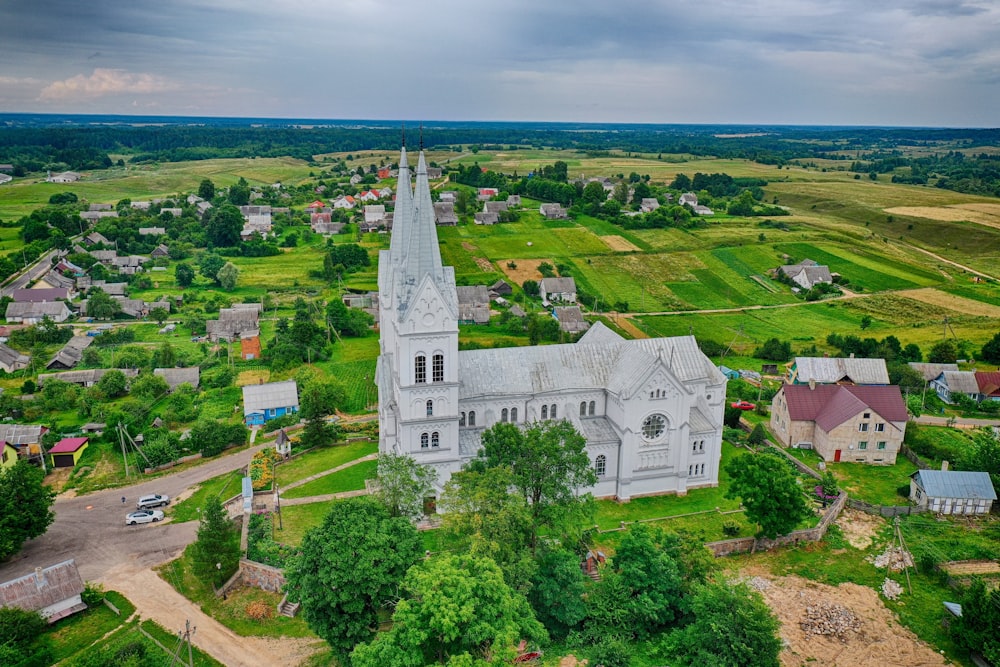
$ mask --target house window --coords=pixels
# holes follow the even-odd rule
[[[440,441],[439,432],[433,432],[431,435],[431,448],[438,448],[440,445]]]
[[[595,464],[595,469],[596,475],[600,477],[606,475],[606,456],[602,454],[596,457]]]
[[[459,426],[465,427],[466,423],[466,415],[465,411],[460,413],[460,417]]]
[[[694,466],[693,465],[689,465],[689,473],[688,471],[689,476],[693,476],[693,470]]]
[[[865,419],[869,419],[870,417],[870,413],[866,412],[867,413],[863,413],[863,418]]]
[[[476,426],[476,415],[475,411],[470,411],[468,415],[468,425],[471,426]]]
[[[586,402],[581,402],[580,405],[580,416],[582,417],[586,416],[586,412],[587,406]]]
[[[433,401],[431,400],[427,400],[425,405],[426,409],[426,416],[433,416]]]
[[[859,423],[858,428],[859,432],[867,432],[869,424],[867,423]]]
[[[875,426],[875,432],[884,432],[885,428],[885,423],[876,423]]]
[[[435,354],[432,358],[432,372],[433,382],[444,382],[444,358],[442,354]]]
[[[557,418],[557,408],[555,404],[550,405],[550,418],[554,420]]]
[[[415,383],[426,383],[426,357],[422,355],[418,355],[415,359],[414,369],[415,375]]]
[[[885,450],[886,448],[886,441],[879,441],[877,444],[877,449],[880,450]]]
[[[858,446],[859,450],[867,450],[868,442],[866,441],[859,441]]]
[[[421,448],[428,448],[429,442],[429,437],[428,433],[424,432],[426,433],[422,433],[420,437],[421,441]]]
[[[700,440],[702,441],[699,441],[699,448],[698,446],[699,452],[704,451],[704,440]]]
[[[697,443],[693,443],[692,446],[692,450],[693,452],[697,452]]]
[[[589,416],[594,416],[595,414],[595,409],[596,405],[595,401],[590,401],[589,404]]]
[[[658,414],[654,414],[647,417],[642,424],[642,434],[646,440],[651,441],[659,437],[664,433],[666,424],[666,418]]]
[[[548,419],[548,407],[547,405],[543,405],[541,409],[541,416],[542,420],[544,420]]]
[[[510,415],[511,422],[516,423],[517,423],[518,411],[519,410],[515,407],[516,408],[511,408]]]
[[[507,422],[508,420],[508,408],[503,408],[501,414],[501,422]]]

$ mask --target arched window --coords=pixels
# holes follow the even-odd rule
[[[650,397],[651,399],[654,398],[654,392],[652,391],[650,391]]]
[[[468,414],[468,425],[471,426],[476,426],[476,415],[475,411],[470,411]]]
[[[427,400],[425,405],[426,407],[426,416],[433,416],[433,400]]]
[[[501,412],[501,422],[507,422],[508,420],[508,410],[507,408],[503,408]]]
[[[426,357],[423,355],[419,355],[415,357],[414,370],[414,379],[415,383],[426,383]]]
[[[689,476],[692,476],[693,474],[693,466],[691,465],[689,465]]]
[[[586,406],[587,408],[586,402],[581,402],[580,405],[580,415],[581,417],[586,416]]]
[[[598,477],[603,477],[606,473],[606,456],[602,454],[597,456],[595,462],[595,472]]]
[[[557,409],[556,404],[552,404],[550,407],[550,418],[554,420],[557,418]]]
[[[466,413],[461,411],[460,416],[459,426],[465,426],[466,424]]]
[[[541,409],[541,419],[544,420],[548,419],[548,407],[547,405],[543,405]]]
[[[429,437],[427,432],[421,434],[421,448],[428,448],[429,441]]]
[[[444,382],[444,358],[443,354],[435,354],[432,358],[432,376],[433,382]]]
[[[589,416],[595,416],[595,411],[596,405],[595,401],[590,401],[589,404]]]
[[[514,408],[511,408],[511,422],[516,423],[517,423],[518,414],[518,410],[515,406]]]
[[[433,432],[431,436],[431,448],[438,448],[440,445],[440,441],[439,432]]]

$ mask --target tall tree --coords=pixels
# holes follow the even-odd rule
[[[223,258],[216,254],[212,253],[207,253],[201,257],[199,264],[199,268],[202,275],[214,282],[218,282],[218,274],[226,262]]]
[[[218,496],[210,494],[202,511],[196,540],[191,547],[192,568],[196,576],[203,581],[210,581],[214,587],[222,586],[235,572],[239,565],[240,553],[240,536],[234,525],[227,517]]]
[[[970,445],[963,448],[957,463],[959,469],[969,471],[977,471],[986,472],[990,475],[995,489],[1000,489],[1000,440],[988,429],[983,428],[976,431],[973,437],[973,441]]]
[[[760,595],[743,583],[720,580],[714,580],[696,588],[690,602],[695,621],[671,635],[667,643],[673,658],[681,661],[685,665],[729,667],[778,667],[782,642],[777,632],[780,624]]]
[[[195,276],[195,271],[189,264],[182,262],[175,267],[175,278],[179,286],[184,287],[188,287],[193,283]]]
[[[207,201],[211,201],[215,195],[215,185],[210,179],[206,178],[201,181],[198,190],[198,196]]]
[[[398,596],[398,587],[407,571],[421,556],[421,542],[416,530],[405,517],[390,517],[386,508],[373,499],[361,497],[341,501],[328,513],[321,525],[307,532],[302,542],[300,555],[286,568],[287,589],[291,598],[301,602],[304,617],[310,628],[329,643],[341,664],[357,644],[372,638],[378,625],[378,612]]]
[[[533,576],[528,596],[539,620],[555,638],[563,638],[586,617],[586,606],[584,602],[584,596],[586,592],[585,579],[580,567],[579,557],[568,549],[550,548],[541,552],[537,560],[538,567]]]
[[[235,265],[230,262],[226,262],[220,269],[217,274],[217,279],[220,285],[224,290],[229,291],[233,290],[237,283],[239,276],[239,270]]]
[[[1000,332],[998,332],[986,343],[981,347],[981,357],[983,360],[993,364],[1000,364]]]
[[[0,561],[18,552],[25,541],[43,535],[56,516],[51,509],[55,498],[55,491],[43,484],[44,475],[41,469],[21,459],[12,467],[0,469]]]
[[[516,654],[514,648],[520,639],[543,640],[546,634],[523,595],[512,590],[504,580],[500,569],[488,558],[448,555],[426,561],[408,571],[402,586],[405,596],[396,606],[391,630],[377,636],[371,643],[358,645],[351,656],[352,667],[420,667],[431,664],[478,666],[508,665]]]
[[[724,468],[731,479],[730,485],[724,496],[728,498],[739,498],[746,509],[747,517],[761,526],[761,535],[771,539],[789,532],[811,514],[796,477],[788,463],[774,454],[764,452],[759,454],[745,454],[732,459]]]
[[[933,363],[955,363],[957,360],[958,353],[954,343],[950,340],[943,340],[934,344],[931,349],[928,356],[928,362]]]
[[[620,601],[622,610],[626,613],[627,625],[636,636],[644,637],[671,624],[679,617],[682,606],[683,585],[681,568],[678,562],[664,546],[662,531],[655,531],[643,524],[636,524],[629,529],[616,552],[612,562],[613,571],[620,577],[628,592],[627,596]]]
[[[92,288],[88,294],[87,305],[87,316],[99,319],[110,319],[122,311],[120,303],[109,295],[101,288]]]
[[[391,516],[400,516],[416,520],[424,514],[424,499],[432,495],[437,474],[433,468],[417,464],[410,456],[388,453],[379,455],[377,464],[378,478],[378,488],[376,496],[388,510]]]
[[[523,429],[511,423],[498,423],[482,433],[482,446],[476,463],[487,468],[506,467],[511,470],[513,486],[529,505],[535,531],[532,540],[533,548],[537,541],[537,531],[544,527],[557,530],[576,530],[592,510],[592,495],[580,491],[596,484],[597,478],[586,450],[586,440],[569,421],[534,422]]]
[[[216,247],[229,247],[238,245],[241,239],[240,234],[242,230],[244,220],[239,208],[231,204],[227,204],[211,209],[207,215],[206,230],[209,241]]]

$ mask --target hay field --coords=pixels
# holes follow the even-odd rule
[[[1000,204],[980,203],[960,204],[938,207],[916,206],[906,206],[894,207],[886,209],[887,213],[953,222],[967,221],[1000,229]]]
[[[643,250],[630,241],[621,236],[613,235],[601,236],[599,238],[603,241],[614,251],[621,251],[625,252],[634,251],[639,251]]]
[[[924,303],[969,315],[994,318],[1000,318],[1000,306],[994,305],[944,292],[931,288],[921,288],[923,289],[910,290],[899,292],[897,296],[906,297]]]

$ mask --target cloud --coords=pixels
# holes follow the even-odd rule
[[[149,73],[133,73],[119,69],[96,68],[89,77],[81,74],[61,81],[56,81],[43,88],[39,96],[39,101],[58,101],[70,99],[94,98],[120,94],[148,94],[176,90],[179,86],[168,79]]]

